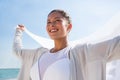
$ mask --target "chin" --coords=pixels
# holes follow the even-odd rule
[[[60,39],[56,37],[51,37],[52,40]]]
[[[50,36],[51,39],[54,40],[60,39],[60,37],[56,36]]]

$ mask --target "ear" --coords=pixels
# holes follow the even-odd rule
[[[69,34],[69,32],[70,32],[72,28],[72,24],[68,24],[67,30]]]

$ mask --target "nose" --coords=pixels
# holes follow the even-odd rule
[[[54,22],[50,22],[49,21],[48,26],[55,27],[56,23],[56,21],[52,21]]]
[[[51,22],[51,26],[54,27],[55,27],[56,23],[55,22]]]

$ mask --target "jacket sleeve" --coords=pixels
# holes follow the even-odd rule
[[[108,40],[96,43],[90,44],[87,45],[89,55],[88,53],[88,55],[91,61],[92,60],[100,60],[98,59],[105,60],[106,59],[108,61],[119,59],[120,59],[120,35],[116,37]]]
[[[16,29],[14,40],[13,45],[13,53],[18,57],[21,59],[21,58],[25,59],[29,58],[34,57],[34,53],[37,53],[38,49],[22,49],[22,31],[18,29]]]

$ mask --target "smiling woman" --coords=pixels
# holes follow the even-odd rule
[[[59,39],[62,38],[60,39],[65,38],[67,37],[66,34],[67,36],[72,27],[70,17],[66,14],[68,13],[66,13],[61,10],[54,10],[50,13],[49,13],[47,22],[47,26],[46,29],[48,33],[52,40],[53,38],[53,40],[59,38]]]
[[[16,30],[15,36],[14,45],[13,49],[15,54],[21,59],[22,59],[22,65],[21,70],[19,75],[18,80],[31,80],[29,79],[36,80],[106,80],[106,76],[105,78],[106,72],[106,63],[113,60],[120,59],[120,53],[119,55],[120,49],[120,32],[114,37],[107,39],[102,40],[98,42],[94,42],[94,41],[81,44],[82,43],[78,41],[78,43],[73,46],[74,45],[69,45],[68,36],[68,35],[72,28],[72,24],[70,19],[66,12],[62,10],[56,9],[54,10],[52,10],[48,15],[46,29],[50,37],[54,42],[54,47],[49,49],[42,47],[35,49],[24,49],[21,47],[22,33],[25,29],[26,28],[22,25],[18,25],[18,27]],[[118,26],[119,27],[120,29],[120,26]]]

